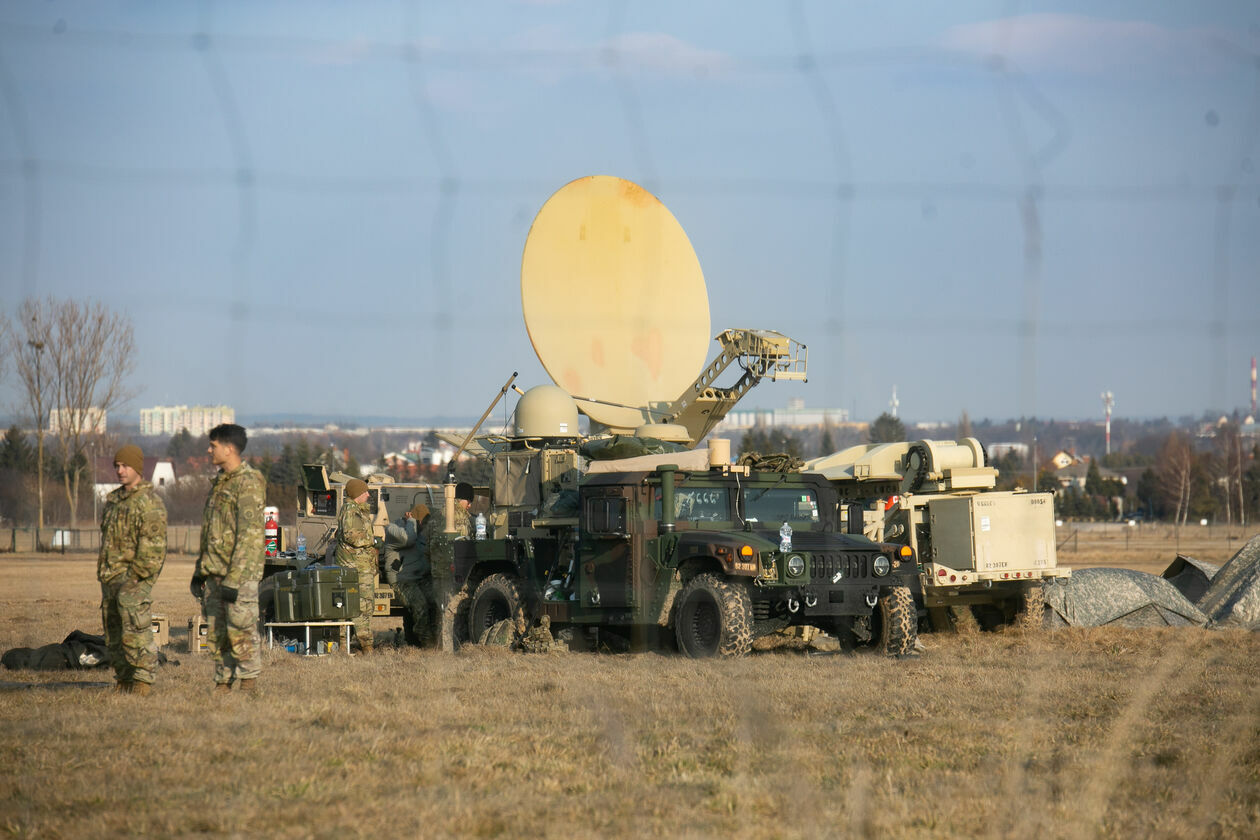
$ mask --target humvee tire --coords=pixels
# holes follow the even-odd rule
[[[480,584],[473,595],[468,613],[468,636],[471,641],[479,640],[485,632],[504,619],[511,619],[515,625],[518,634],[523,634],[528,628],[520,586],[515,577],[499,573],[488,576]]]
[[[468,620],[470,597],[466,591],[461,590],[451,595],[440,617],[440,636],[439,643],[441,651],[452,654],[469,641],[469,624]]]
[[[1020,601],[1020,609],[1016,619],[1016,628],[1026,631],[1042,629],[1045,625],[1045,619],[1046,603],[1044,587],[1041,582],[1028,584],[1022,594]]]
[[[908,586],[894,586],[879,598],[878,607],[880,630],[878,638],[878,650],[888,656],[902,656],[913,652],[917,636],[917,613],[912,594]]]
[[[675,632],[680,650],[691,658],[744,656],[751,649],[753,620],[751,600],[746,585],[728,580],[712,573],[702,573],[693,578],[679,593],[675,624]]]

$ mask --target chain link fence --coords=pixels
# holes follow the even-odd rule
[[[0,553],[31,553],[45,551],[68,553],[98,553],[100,546],[100,527],[76,529],[49,527],[43,529],[10,527],[0,530]],[[201,525],[175,525],[167,527],[167,554],[196,554],[200,544]]]

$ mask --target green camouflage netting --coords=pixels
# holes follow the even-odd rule
[[[610,438],[597,439],[583,444],[580,449],[580,454],[590,460],[617,460],[635,457],[688,451],[688,447],[652,438],[623,435],[616,435]]]
[[[757,452],[750,452],[742,454],[737,461],[738,466],[748,466],[756,470],[766,472],[798,472],[804,465],[804,461],[788,453],[775,453],[763,455]]]
[[[1171,626],[1205,626],[1208,621],[1207,616],[1168,581],[1159,576],[1127,569],[1107,568],[1088,568],[1073,571],[1072,577],[1061,583],[1057,582],[1045,586],[1046,605],[1052,612],[1051,623],[1072,626],[1091,626],[1112,625],[1132,627]]]
[[[1198,606],[1209,618],[1214,626],[1240,627],[1252,630],[1260,630],[1260,534],[1250,539],[1217,573],[1207,590],[1198,602]]]

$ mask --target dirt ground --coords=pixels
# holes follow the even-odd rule
[[[174,637],[151,697],[112,695],[107,671],[0,672],[0,828],[16,837],[190,836],[344,837],[349,836],[988,837],[1260,837],[1260,635],[1241,631],[1088,629],[927,636],[921,658],[896,662],[871,655],[818,655],[782,649],[732,661],[693,661],[659,653],[528,655],[470,648],[455,656],[398,647],[367,657],[301,657],[278,650],[265,652],[261,696],[213,696],[209,657],[185,651],[187,622],[197,605],[186,589],[192,563],[174,557],[155,588],[155,611],[169,615]],[[99,633],[98,592],[91,556],[0,556],[0,649],[57,642],[75,628]],[[1179,548],[1157,533],[1147,542],[1103,531],[1060,553],[1063,565],[1118,565],[1160,572]],[[1180,551],[1215,563],[1229,559],[1224,539],[1196,544],[1181,534]]]

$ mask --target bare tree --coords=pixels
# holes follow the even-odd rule
[[[1243,476],[1245,469],[1245,462],[1241,445],[1241,436],[1238,423],[1228,422],[1218,427],[1216,438],[1217,456],[1215,460],[1218,468],[1217,480],[1224,490],[1226,521],[1232,523],[1233,503],[1237,501],[1240,525],[1246,525],[1243,485]]]
[[[97,439],[104,416],[130,399],[132,392],[127,389],[127,377],[134,368],[134,330],[129,317],[112,311],[99,302],[57,301],[49,299],[47,303],[52,319],[48,343],[54,374],[53,402],[57,414],[56,435],[64,465],[63,484],[69,506],[71,529],[77,527],[77,509],[83,476],[88,466],[87,449]]]
[[[52,369],[49,349],[52,326],[53,302],[28,299],[20,305],[15,320],[7,327],[5,337],[6,356],[10,359],[22,387],[25,399],[24,411],[35,430],[37,445],[36,480],[38,502],[36,526],[36,545],[41,543],[40,533],[44,525],[44,465],[45,439],[50,409],[54,402]]]
[[[972,424],[970,420],[968,412],[964,410],[960,416],[957,425],[957,439],[961,440],[964,438],[973,436]]]
[[[1159,489],[1167,507],[1175,510],[1174,521],[1179,524],[1184,524],[1188,515],[1194,463],[1194,456],[1192,444],[1189,438],[1184,432],[1177,431],[1170,434],[1161,448],[1157,461],[1156,471]]]

